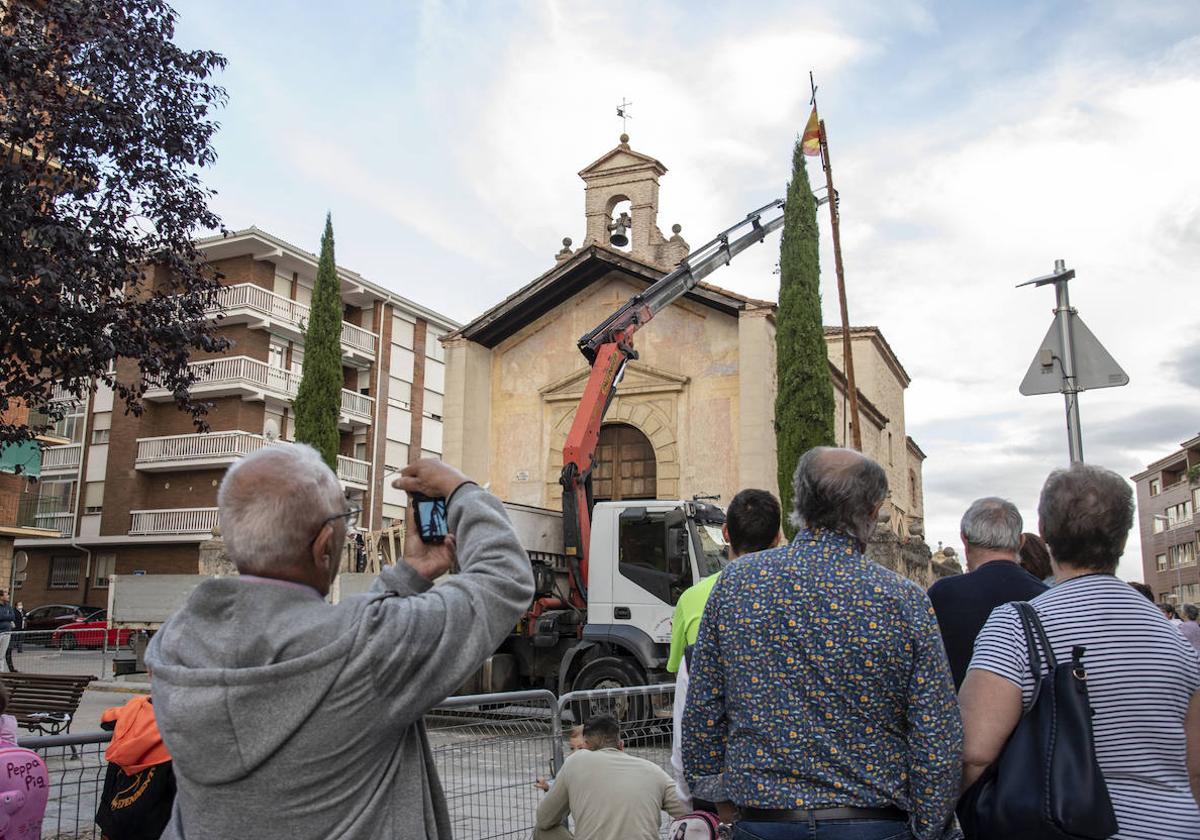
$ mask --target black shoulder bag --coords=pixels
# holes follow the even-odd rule
[[[1086,672],[1081,661],[1086,648],[1074,646],[1071,663],[1059,665],[1035,609],[1026,602],[1013,603],[1022,623],[1034,685],[1031,707],[1020,719],[999,757],[961,797],[956,810],[963,830],[968,840],[1104,840],[1117,832],[1118,826],[1104,779],[1095,755]],[[1047,669],[1044,674],[1038,643],[1044,651]]]

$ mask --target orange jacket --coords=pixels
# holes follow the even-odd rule
[[[159,732],[149,696],[140,695],[132,698],[124,706],[108,708],[101,716],[101,723],[116,723],[112,740],[105,753],[106,761],[117,764],[126,774],[131,775],[152,766],[172,760]]]

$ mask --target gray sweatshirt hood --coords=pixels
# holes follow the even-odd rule
[[[148,657],[153,671],[156,715],[165,722],[166,743],[173,757],[187,767],[189,775],[201,783],[227,783],[247,776],[289,740],[312,716],[345,667],[357,628],[337,619],[336,610],[315,595],[284,584],[230,577],[205,581],[191,594],[186,607],[153,638]]]

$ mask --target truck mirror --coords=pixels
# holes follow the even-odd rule
[[[667,533],[667,548],[669,568],[673,571],[680,569],[688,565],[690,560],[689,551],[689,537],[685,528],[668,528]]]

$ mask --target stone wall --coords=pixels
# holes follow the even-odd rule
[[[924,540],[923,526],[917,522],[911,523],[908,538],[902,542],[885,521],[880,521],[867,549],[867,556],[881,565],[917,583],[925,590],[938,579],[962,572],[956,563],[940,556],[935,560],[933,553]]]

